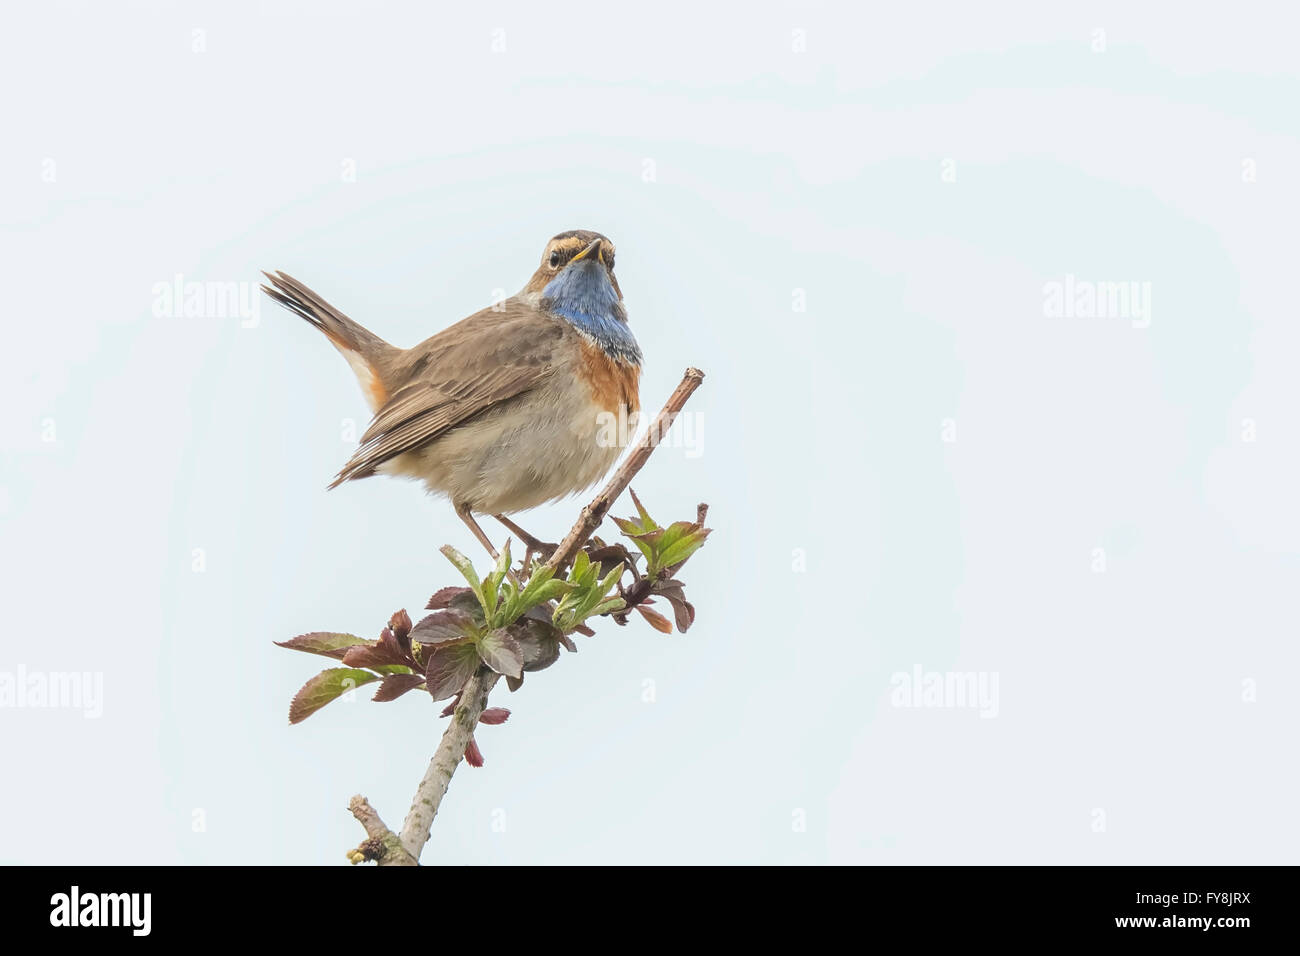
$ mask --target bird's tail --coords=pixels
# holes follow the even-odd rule
[[[391,367],[392,361],[401,351],[333,307],[306,286],[284,273],[278,271],[274,273],[263,273],[271,284],[260,287],[267,295],[323,332],[349,363],[374,411],[387,401],[389,389],[385,381],[384,370]]]

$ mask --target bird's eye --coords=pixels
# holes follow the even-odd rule
[[[549,264],[552,269],[556,268],[560,261],[560,253],[557,251],[552,251],[549,258]]]

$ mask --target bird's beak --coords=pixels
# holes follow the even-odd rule
[[[603,264],[603,244],[601,239],[595,239],[587,247],[571,259],[569,263],[574,263],[584,259],[594,252],[598,262]]]

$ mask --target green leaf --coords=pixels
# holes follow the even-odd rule
[[[438,644],[428,656],[428,665],[426,669],[426,683],[433,700],[442,700],[457,694],[479,667],[479,655],[475,644],[468,640],[456,643]]]
[[[607,596],[617,585],[624,571],[624,566],[621,562],[613,567],[602,579],[597,579],[598,565],[589,562],[579,571],[580,581],[573,583],[572,589],[557,605],[552,615],[552,622],[563,632],[573,630],[599,606],[608,607],[622,607],[622,599],[617,597],[612,599],[615,603],[607,603]],[[584,557],[585,553],[580,552],[579,557]]]
[[[634,490],[629,487],[629,493],[636,507],[644,529],[651,530],[658,527],[654,520],[649,514],[640,501]]]
[[[510,541],[511,540],[507,539],[499,555],[494,570],[499,579],[504,579],[511,566]]]
[[[654,529],[643,527],[640,522],[634,519],[625,519],[611,516],[611,518],[619,528],[626,535],[631,536],[647,532]]]
[[[551,599],[558,594],[563,593],[566,588],[565,582],[553,580],[554,569],[543,565],[535,568],[517,599],[517,613],[522,613],[532,607]]]
[[[483,585],[469,559],[450,545],[444,545],[440,550],[457,569],[467,581],[485,612],[490,614],[484,592]]]
[[[662,529],[656,529],[638,534],[632,534],[626,535],[644,556],[647,561],[647,568],[652,567],[655,561],[657,551],[656,544],[662,534]]]
[[[647,573],[651,573],[651,568],[653,568],[656,560],[656,554],[653,542],[634,538],[632,541],[645,558],[647,562]]]
[[[348,649],[354,646],[371,646],[377,643],[349,634],[330,632],[313,632],[295,637],[283,642],[273,642],[278,646],[286,648],[329,657],[341,660]]]
[[[336,698],[355,688],[379,679],[378,675],[365,670],[350,668],[330,668],[312,678],[298,691],[290,705],[289,720],[292,725],[300,722]]]
[[[678,543],[681,539],[695,530],[695,524],[685,521],[680,521],[663,528],[661,533],[656,542],[656,550],[661,556],[668,549]]]
[[[535,565],[532,574],[524,583],[522,588],[518,588],[508,577],[503,583],[504,604],[498,622],[498,626],[508,626],[537,602],[535,596],[544,585],[550,581],[553,570]]]
[[[483,636],[478,643],[478,652],[483,661],[496,673],[518,678],[522,676],[524,659],[522,651],[518,644],[507,630],[499,628]]]
[[[608,594],[615,586],[620,579],[624,571],[624,567],[622,563],[618,563],[600,582],[598,588],[598,593],[602,597]]]
[[[625,606],[625,602],[623,598],[619,597],[611,597],[596,605],[588,616],[589,617],[598,616],[620,610]]]
[[[519,602],[519,613],[524,613],[531,609],[562,597],[570,591],[570,585],[564,580],[548,579],[535,589],[530,586],[526,589]]]
[[[658,559],[659,568],[667,568],[676,566],[684,562],[703,546],[712,529],[699,529],[693,524],[681,522],[688,525],[691,530],[668,545],[661,544]]]
[[[623,565],[619,564],[609,572],[604,579],[592,582],[579,605],[579,612],[582,619],[591,616],[597,606],[601,604],[620,578],[623,572]]]
[[[485,614],[490,622],[497,623],[498,609],[502,604],[502,598],[508,595],[509,591],[513,591],[513,583],[507,581],[511,562],[510,553],[510,543],[508,539],[499,555],[493,571],[484,579],[482,591],[485,602]],[[503,595],[503,584],[509,585]]]
[[[500,583],[500,589],[499,616],[514,614],[520,594],[520,589],[508,575]]]

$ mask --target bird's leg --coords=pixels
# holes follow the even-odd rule
[[[558,547],[558,544],[543,542],[530,534],[517,524],[502,514],[493,514],[494,518],[517,536],[524,544],[527,550],[525,556],[523,568],[525,575],[529,572],[531,557],[535,553],[543,560],[548,560]]]
[[[455,510],[457,514],[470,530],[476,539],[482,544],[494,561],[499,560],[500,554],[483,531],[473,516],[468,506],[456,505]],[[507,569],[507,574],[516,586],[522,586],[519,580],[511,569]]]

